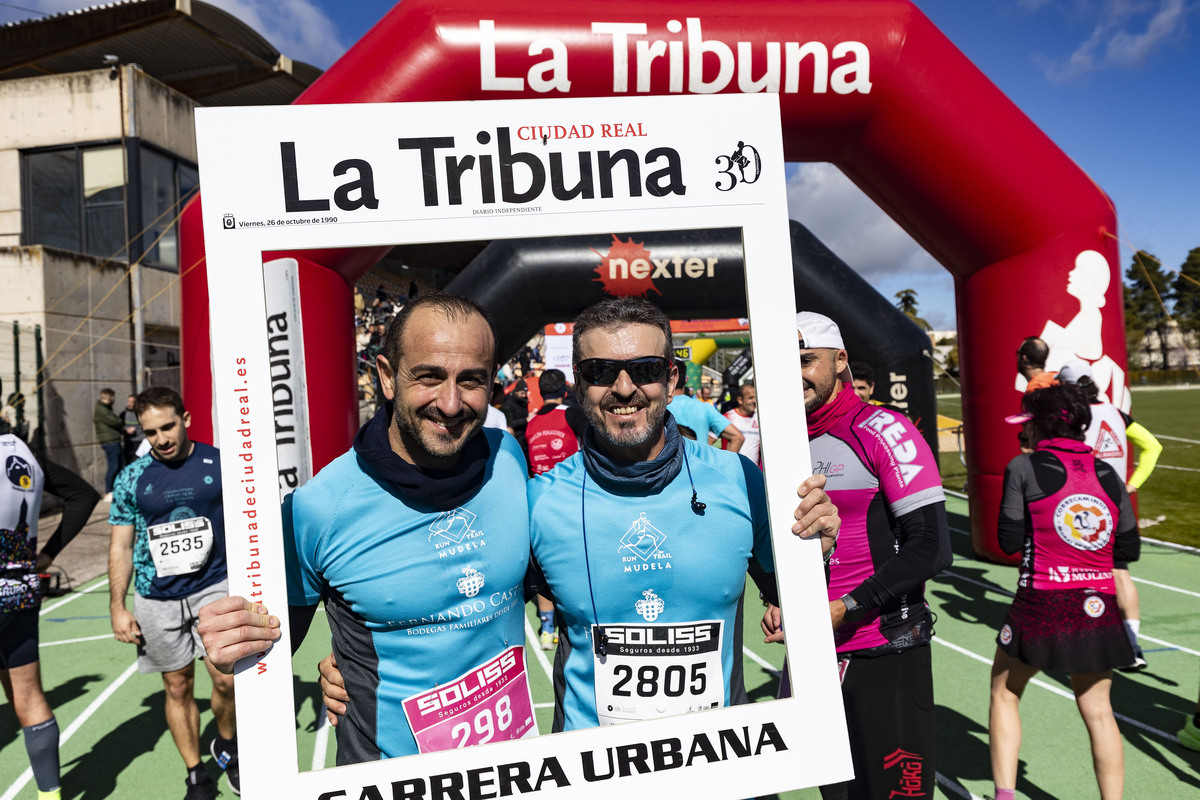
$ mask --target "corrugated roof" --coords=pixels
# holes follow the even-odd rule
[[[288,104],[322,73],[315,67],[286,57],[254,30],[227,12],[199,0],[122,0],[115,2],[0,26],[0,80],[91,70],[105,66],[105,56],[116,55],[121,64],[138,64],[145,72],[204,105]]]

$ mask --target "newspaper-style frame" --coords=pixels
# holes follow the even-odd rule
[[[620,790],[632,796],[686,792],[706,797],[745,797],[848,779],[851,772],[819,547],[791,535],[796,487],[810,472],[798,353],[779,109],[776,95],[695,96],[199,109],[196,113],[209,288],[215,406],[222,460],[231,593],[257,597],[283,619],[284,638],[261,658],[239,665],[237,687],[244,798],[394,798],[514,796],[552,791],[555,797],[594,797]],[[262,272],[264,252],[640,230],[682,230],[710,227],[742,228],[761,431],[769,439],[767,485],[775,562],[788,628],[787,649],[795,697],[687,715],[310,772],[298,770],[280,514],[272,483],[276,468]],[[570,182],[577,180],[580,153],[597,165],[601,154],[630,150],[639,171],[633,192],[621,165],[608,186],[597,174],[591,195],[561,201],[552,193],[550,153],[559,152]],[[445,159],[474,156],[478,169],[463,173],[458,203],[451,203]],[[244,475],[243,452],[251,452],[262,492]],[[584,777],[583,756],[616,769]],[[534,160],[548,173],[538,193]],[[495,175],[490,186],[478,176],[485,168]],[[501,781],[515,775],[529,775],[528,781]]]

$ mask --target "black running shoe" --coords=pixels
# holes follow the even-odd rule
[[[240,770],[237,751],[222,750],[218,752],[216,738],[210,744],[210,752],[219,767],[225,771],[231,791],[236,795],[240,796]]]
[[[218,795],[218,790],[216,784],[205,774],[202,780],[193,784],[189,778],[185,778],[185,782],[187,789],[184,800],[215,800]]]
[[[1135,659],[1131,665],[1117,668],[1121,671],[1126,672],[1132,672],[1144,670],[1148,668],[1148,663],[1144,656],[1143,650],[1138,646],[1134,646],[1134,651]]]

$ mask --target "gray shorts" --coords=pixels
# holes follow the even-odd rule
[[[188,597],[168,600],[147,598],[135,594],[133,612],[142,634],[142,641],[138,646],[138,670],[142,673],[161,673],[177,671],[192,663],[195,659],[206,655],[197,627],[199,608],[228,595],[228,580],[223,580]]]

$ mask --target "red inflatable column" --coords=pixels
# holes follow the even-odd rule
[[[296,258],[299,264],[301,307],[304,324],[304,342],[311,452],[314,472],[348,449],[358,424],[352,289],[342,275],[299,254],[275,254]],[[181,218],[182,265],[181,270],[181,350],[185,354],[182,389],[186,407],[193,412],[190,433],[198,441],[213,442],[214,422],[210,338],[209,298],[199,198],[188,206]],[[350,254],[360,260],[378,260],[381,251],[364,249]],[[348,257],[353,275],[360,275],[367,268]],[[330,255],[345,256],[343,251],[330,251]]]
[[[1055,371],[1065,360],[1087,359],[1107,396],[1119,403],[1126,399],[1124,317],[1117,244],[1098,226],[1094,234],[1067,234],[958,280],[958,328],[963,387],[963,410],[970,493],[971,533],[975,553],[990,560],[1015,564],[1020,558],[1000,551],[995,534],[1006,464],[1019,453],[1016,427],[1005,422],[1004,418],[1019,411],[1023,387],[1016,370],[1016,350],[1026,336],[1042,336],[1052,348],[1047,368]]]
[[[180,236],[181,258],[180,264],[181,326],[180,337],[182,393],[186,407],[191,413],[190,437],[208,443],[214,442],[212,370],[210,348],[210,324],[208,302],[207,270],[202,223],[201,198],[198,196],[185,207],[180,220]]]
[[[358,427],[357,383],[356,379],[354,309],[351,287],[340,274],[297,254],[289,254],[299,262],[301,309],[304,326],[304,351],[311,451],[314,473],[347,450]]]

